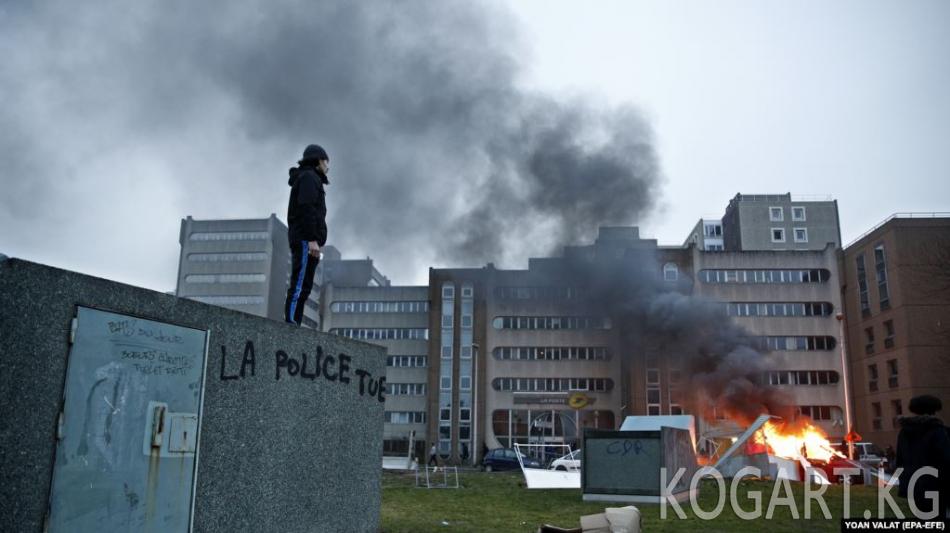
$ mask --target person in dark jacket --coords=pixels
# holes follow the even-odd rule
[[[318,145],[313,144],[306,147],[298,166],[290,169],[288,183],[291,188],[288,206],[288,236],[292,257],[292,270],[285,305],[285,321],[298,325],[302,322],[304,307],[312,288],[314,273],[320,258],[321,249],[326,243],[327,235],[325,191],[324,186],[328,184],[329,159],[325,150]]]
[[[929,491],[936,491],[939,495],[939,508],[938,517],[946,517],[950,501],[950,457],[950,440],[945,424],[934,414],[942,408],[941,399],[928,395],[922,395],[910,399],[909,410],[917,416],[904,417],[900,419],[901,430],[898,436],[896,455],[896,468],[904,468],[899,477],[899,495],[907,498],[911,478],[916,471],[927,466],[937,469],[938,473],[937,477],[926,475],[918,476],[912,496],[917,507],[923,513],[932,512],[934,503],[924,495]]]

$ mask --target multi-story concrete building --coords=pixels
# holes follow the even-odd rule
[[[698,249],[705,251],[720,251],[724,250],[723,230],[722,221],[719,219],[709,219],[703,218],[698,221],[683,244],[684,248],[693,245]]]
[[[384,287],[392,285],[390,280],[375,268],[372,258],[360,259],[343,259],[338,249],[330,245],[323,247],[321,260],[314,278],[319,281],[320,286],[331,283],[337,286],[356,287]],[[315,280],[315,285],[319,284]]]
[[[685,248],[659,249],[655,240],[640,239],[637,228],[603,228],[593,245],[565,248],[563,257],[531,258],[527,270],[501,270],[491,264],[479,269],[430,269],[431,329],[429,384],[431,389],[429,412],[438,415],[429,420],[429,440],[437,443],[441,454],[451,460],[477,463],[485,449],[525,444],[577,443],[582,428],[616,428],[624,415],[654,413],[658,400],[647,387],[647,359],[639,348],[628,344],[603,309],[590,304],[588,281],[571,268],[573,259],[601,263],[626,263],[658,280],[670,280],[673,286],[690,276]]]
[[[387,347],[386,396],[384,434],[384,454],[405,456],[409,450],[411,436],[415,433],[414,455],[420,459],[425,457],[425,433],[430,414],[428,408],[429,386],[429,287],[395,286],[371,286],[367,286],[364,279],[354,274],[346,276],[342,270],[337,270],[338,280],[357,280],[363,282],[358,286],[337,285],[334,280],[326,281],[322,289],[321,308],[323,330]]]
[[[284,320],[283,311],[289,281],[291,256],[287,239],[287,228],[273,213],[269,218],[236,220],[195,220],[190,216],[182,220],[179,241],[181,246],[176,295],[277,320]]]
[[[833,438],[841,438],[846,432],[845,396],[839,321],[836,316],[841,310],[836,249],[828,242],[822,251],[730,251],[711,253],[692,248],[692,265],[696,275],[693,295],[722,302],[723,317],[729,317],[741,326],[768,359],[769,367],[760,378],[761,385],[775,388],[784,393],[803,415],[809,416]]]
[[[841,246],[837,201],[830,198],[816,199],[809,197],[794,197],[790,194],[772,195],[749,195],[737,194],[729,203],[722,218],[723,247],[728,251],[795,250],[824,250],[829,242],[834,249]]]
[[[941,399],[946,409],[950,406],[950,265],[950,213],[938,214],[896,214],[870,230],[845,248],[841,255],[842,273],[841,288],[845,304],[856,430],[866,439],[882,447],[895,446],[899,430],[898,417],[909,415],[908,405],[911,398],[921,394],[931,394]]]
[[[390,280],[375,268],[373,260],[369,258],[356,260],[352,259],[343,259],[340,251],[332,245],[322,247],[320,261],[314,275],[314,283],[311,295],[304,310],[302,325],[315,329],[326,330],[321,324],[323,312],[320,308],[324,287],[332,284],[338,287],[390,287]]]

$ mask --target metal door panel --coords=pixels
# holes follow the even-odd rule
[[[49,524],[50,532],[186,532],[190,529],[200,409],[207,348],[208,332],[79,306],[74,327],[74,339],[70,352],[51,492]]]

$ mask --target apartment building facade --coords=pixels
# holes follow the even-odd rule
[[[628,263],[634,268],[646,267],[653,279],[672,278],[674,284],[690,277],[689,269],[681,266],[689,257],[682,248],[660,249],[654,240],[640,240],[637,227],[601,228],[599,238],[591,245],[565,248],[563,257],[531,258],[527,270],[502,270],[491,264],[479,269],[430,269],[431,326],[430,361],[430,405],[429,438],[447,460],[476,464],[485,450],[518,444],[577,444],[584,428],[616,429],[625,415],[653,412],[647,402],[653,399],[646,383],[646,359],[640,349],[627,344],[609,315],[591,303],[589,282],[573,268],[577,261],[596,263]]]
[[[830,242],[820,251],[730,251],[711,253],[692,248],[692,264],[695,271],[694,296],[720,302],[723,316],[740,325],[766,359],[768,367],[759,378],[761,386],[773,387],[788,398],[801,415],[808,416],[834,440],[842,438],[848,431],[846,425],[845,378],[841,340],[841,323],[837,316],[841,311],[837,251]],[[724,429],[733,429],[728,422],[703,423],[704,430],[719,426]]]
[[[843,249],[841,256],[841,290],[845,304],[856,430],[866,439],[881,447],[896,446],[900,417],[912,415],[908,409],[909,399],[921,394],[931,394],[941,399],[946,409],[950,409],[950,261],[950,214],[895,214]]]
[[[429,288],[424,286],[339,286],[331,279],[323,286],[321,302],[321,324],[324,331],[380,345],[387,349],[386,395],[384,433],[384,454],[405,456],[412,445],[414,456],[424,458],[427,423],[430,418],[428,403],[430,387],[428,376],[429,366]],[[353,278],[338,272],[340,279]]]

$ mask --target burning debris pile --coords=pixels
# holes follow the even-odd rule
[[[767,453],[789,459],[797,459],[802,458],[825,462],[829,462],[835,457],[843,457],[840,453],[834,450],[824,431],[805,418],[794,421],[779,421],[772,419],[765,423],[761,429],[755,433],[748,447],[757,448],[759,453]]]
[[[833,448],[824,431],[807,419],[788,421],[767,415],[762,415],[753,422],[742,435],[735,439],[733,445],[721,455],[714,466],[725,477],[736,476],[741,469],[748,467],[758,468],[762,473],[774,478],[783,478],[803,482],[809,474],[816,483],[825,484],[841,479],[836,469],[850,469],[850,475],[866,467],[849,459],[843,454]]]

